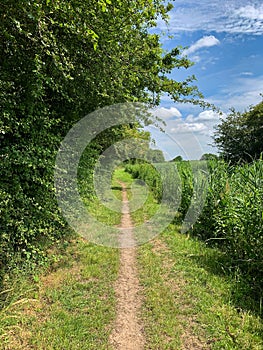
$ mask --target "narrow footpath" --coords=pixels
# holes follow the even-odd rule
[[[139,314],[141,306],[141,299],[136,257],[137,251],[133,234],[132,223],[129,211],[129,208],[127,190],[124,183],[120,182],[122,189],[122,213],[120,241],[121,250],[120,257],[120,269],[118,278],[115,285],[115,290],[117,301],[117,312],[116,319],[113,331],[110,337],[110,343],[114,349],[121,350],[139,350],[144,348],[145,340],[144,341],[143,325],[141,324]]]

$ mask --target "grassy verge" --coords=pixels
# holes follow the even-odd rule
[[[254,316],[251,312],[236,305],[233,293],[237,286],[236,282],[233,278],[225,273],[224,267],[227,262],[227,257],[218,250],[207,248],[204,243],[189,238],[184,235],[177,233],[175,229],[172,227],[163,234],[163,238],[169,249],[169,254],[164,254],[172,259],[173,263],[169,265],[167,279],[173,281],[176,285],[178,280],[182,281],[182,285],[180,289],[180,293],[179,305],[182,305],[182,315],[188,319],[192,319],[193,323],[192,326],[195,335],[201,335],[207,344],[212,349],[259,349],[263,348],[263,329],[260,317]]]
[[[79,238],[62,243],[51,253],[55,258],[52,264],[44,268],[37,267],[32,271],[24,267],[5,276],[4,291],[0,296],[0,349],[6,350],[21,349],[65,350],[84,349],[109,349],[108,338],[115,315],[115,298],[113,286],[118,274],[119,262],[119,250],[93,245]],[[121,214],[114,213],[95,200],[89,204],[90,212],[95,213],[99,220],[110,225],[119,224]],[[120,191],[116,188],[116,195]]]
[[[124,168],[120,167],[115,170],[112,181],[112,189],[116,198],[119,200],[122,200],[122,188],[120,184],[120,182],[121,182],[125,183],[129,200],[132,198],[131,186],[134,180],[132,179],[131,175],[126,172],[125,172]]]
[[[147,349],[184,349],[188,348],[195,349],[240,349],[245,350],[250,349],[259,350],[263,348],[262,336],[263,332],[261,319],[236,304],[232,294],[236,287],[236,281],[225,273],[224,266],[227,258],[218,250],[207,248],[205,244],[179,233],[175,226],[170,225],[158,238],[140,247],[138,255],[138,262],[140,273],[140,279],[144,289],[145,298],[141,315],[144,321],[147,340]],[[144,207],[132,214],[132,218],[137,224],[150,217],[155,210],[157,205],[150,193]]]
[[[143,287],[144,296],[141,314],[145,327],[147,345],[145,349],[194,349],[259,350],[263,348],[262,336],[263,332],[261,319],[245,308],[245,303],[238,303],[234,296],[237,285],[236,281],[226,274],[224,269],[227,259],[220,251],[206,247],[204,243],[178,233],[176,227],[171,225],[156,239],[138,248],[138,266],[140,274],[140,282]],[[37,268],[29,273],[26,267],[5,277],[4,287],[5,291],[0,294],[0,349],[6,350],[21,349],[109,349],[108,339],[115,316],[115,298],[113,284],[117,277],[119,265],[119,250],[96,246],[88,243],[81,239],[75,239],[70,242],[64,242],[52,253],[55,258],[49,267]],[[144,192],[139,184],[133,185],[131,176],[119,168],[115,174],[112,186],[116,198],[121,199],[121,188],[118,181],[126,182],[130,200]],[[89,203],[89,208],[101,221],[113,225],[118,224],[121,216],[118,212],[114,213],[95,200]],[[131,213],[134,223],[139,224],[153,215],[158,206],[150,192],[143,207]]]
[[[121,185],[120,187],[119,181],[125,182],[126,186],[129,188],[132,184],[134,180],[129,173],[125,172],[124,168],[120,167],[115,170],[112,181],[112,186],[113,188],[117,186],[120,191],[121,189]],[[117,195],[117,191],[115,194]]]
[[[26,275],[13,278],[12,283],[15,283],[12,300],[2,308],[0,325],[2,331],[1,338],[1,349],[74,349],[108,349],[107,342],[110,329],[109,325],[114,317],[114,311],[115,301],[112,283],[116,279],[118,268],[118,252],[113,249],[95,246],[79,240],[70,243],[61,260],[49,268],[46,272],[42,271],[30,277]]]
[[[130,210],[132,214],[133,223],[135,226],[140,224],[146,220],[153,215],[154,215],[158,207],[157,201],[154,198],[151,193],[147,196],[148,189],[144,186],[140,185],[140,181],[132,178],[131,174],[127,173],[123,168],[118,168],[115,172],[113,179],[113,188],[117,188],[117,186],[121,190],[121,185],[120,187],[119,181],[124,182],[126,185],[129,202]],[[119,191],[118,194],[116,190],[116,195],[118,199],[121,199],[121,191]]]

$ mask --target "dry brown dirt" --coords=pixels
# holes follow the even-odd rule
[[[130,218],[128,201],[127,190],[124,183],[120,183],[122,187],[122,215],[120,241],[121,250],[120,257],[120,269],[118,278],[115,285],[115,290],[117,301],[117,316],[115,321],[114,328],[110,336],[110,343],[114,349],[121,350],[139,350],[144,349],[145,342],[143,328],[139,315],[142,301],[141,296],[141,289],[139,283],[137,267],[137,261],[136,256],[137,252],[133,234],[131,216]],[[130,248],[126,248],[126,246],[134,246]]]

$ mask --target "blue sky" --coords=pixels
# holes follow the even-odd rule
[[[168,27],[164,22],[159,21],[157,30],[167,32],[162,39],[164,49],[168,50],[179,45],[189,48],[183,51],[196,65],[187,70],[182,69],[174,71],[171,75],[175,80],[182,80],[193,73],[197,79],[196,83],[208,102],[215,104],[225,115],[233,107],[237,110],[242,112],[250,106],[258,103],[263,99],[260,95],[263,91],[263,1],[239,0],[235,1],[203,0],[196,1],[190,0],[177,0],[172,2],[174,7],[170,14],[170,19]],[[208,145],[212,143],[212,135],[215,127],[219,121],[219,115],[211,110],[203,110],[195,106],[174,103],[165,95],[160,106],[152,112],[166,121],[166,135],[160,133],[154,128],[150,128],[158,147],[164,151],[166,158],[170,159],[179,154],[186,159],[198,159],[204,153],[209,152],[216,153],[217,149]],[[169,40],[168,36],[172,34],[173,38]]]

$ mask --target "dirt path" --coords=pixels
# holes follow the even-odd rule
[[[143,327],[139,319],[139,312],[141,305],[140,288],[136,263],[136,247],[126,248],[125,247],[134,245],[135,241],[134,241],[131,218],[129,212],[129,207],[127,194],[127,190],[124,183],[120,183],[122,187],[122,214],[120,244],[123,248],[121,249],[119,277],[116,282],[115,289],[117,300],[117,315],[113,331],[110,337],[110,343],[114,349],[121,350],[140,350],[144,348],[144,340]]]

